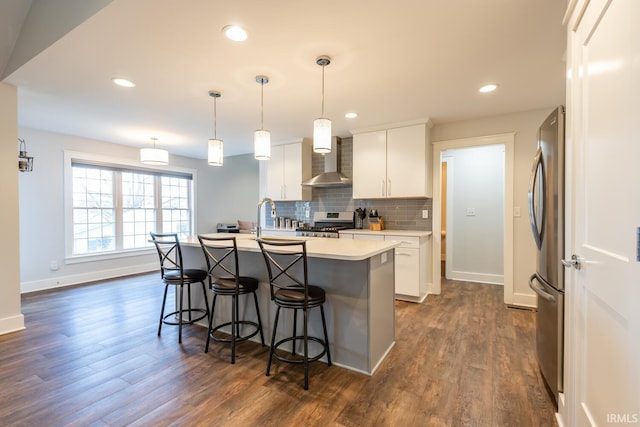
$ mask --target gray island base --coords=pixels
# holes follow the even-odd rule
[[[394,249],[398,243],[394,242],[336,239],[300,238],[307,241],[309,284],[322,287],[326,292],[325,310],[332,360],[335,365],[369,375],[373,374],[395,343],[394,268]],[[253,235],[237,235],[241,275],[256,277],[260,282],[258,297],[266,344],[270,342],[276,307],[270,300],[267,268]],[[205,260],[196,237],[181,241],[185,268],[205,268]],[[230,320],[230,298],[219,298],[216,307],[216,323]],[[282,339],[293,330],[293,313],[282,313],[276,340]],[[309,335],[314,336],[323,336],[319,310],[311,310],[309,321]],[[255,321],[256,314],[252,303],[247,299],[240,299],[241,316]],[[194,304],[204,305],[199,292],[192,292]],[[310,354],[319,351],[316,343],[309,342]],[[302,325],[301,317],[298,318],[298,328]],[[210,236],[224,236],[214,233]],[[260,341],[257,335],[253,340]]]

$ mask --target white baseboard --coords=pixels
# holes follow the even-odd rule
[[[535,294],[531,295],[530,294],[514,293],[513,296],[513,300],[510,302],[508,302],[509,305],[520,306],[524,307],[537,308],[537,297]]]
[[[470,272],[456,271],[452,271],[452,280],[475,282],[491,284],[502,285],[504,284],[504,275],[489,274]]]
[[[26,293],[74,285],[124,276],[154,271],[159,269],[157,262],[125,267],[103,270],[65,276],[60,276],[53,278],[21,283],[21,293]]]
[[[0,320],[0,335],[2,335],[14,332],[25,329],[24,320],[24,314],[19,314],[17,315],[1,319]]]
[[[434,295],[439,295],[441,294],[440,283],[439,283],[436,285],[433,284],[435,283],[429,282],[427,285],[427,290],[426,295],[429,295],[429,294]],[[425,295],[425,298],[426,300],[426,296]]]

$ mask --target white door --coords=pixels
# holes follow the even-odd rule
[[[571,186],[567,199],[569,236],[566,255],[577,254],[581,260],[581,269],[568,271],[567,304],[567,334],[566,375],[568,379],[566,415],[570,425],[640,425],[640,263],[637,259],[640,227],[640,196],[638,190],[640,182],[640,88],[640,2],[636,0],[591,0],[583,16],[582,3],[575,8],[573,21],[569,23],[570,65],[567,130],[571,165],[566,179]]]

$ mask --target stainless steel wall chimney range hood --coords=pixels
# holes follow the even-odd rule
[[[324,155],[324,172],[307,181],[303,182],[302,185],[314,187],[330,187],[351,186],[352,184],[351,178],[345,176],[340,172],[341,156],[341,139],[337,137],[332,137],[331,146],[331,152]]]

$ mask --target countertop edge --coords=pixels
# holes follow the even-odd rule
[[[348,261],[360,261],[365,260],[395,248],[402,243],[395,241],[350,240],[306,237],[300,238],[284,237],[286,239],[307,241],[307,253],[308,257]],[[206,233],[202,236],[223,237],[236,237],[239,251],[260,252],[259,248],[255,242],[255,235],[249,234]],[[188,238],[179,240],[182,246],[201,247],[195,235]],[[360,247],[351,249],[348,248],[343,251],[332,251],[330,246],[355,246]],[[276,239],[282,239],[283,236],[272,236]],[[271,237],[265,234],[264,238]],[[351,250],[353,254],[347,253]]]

